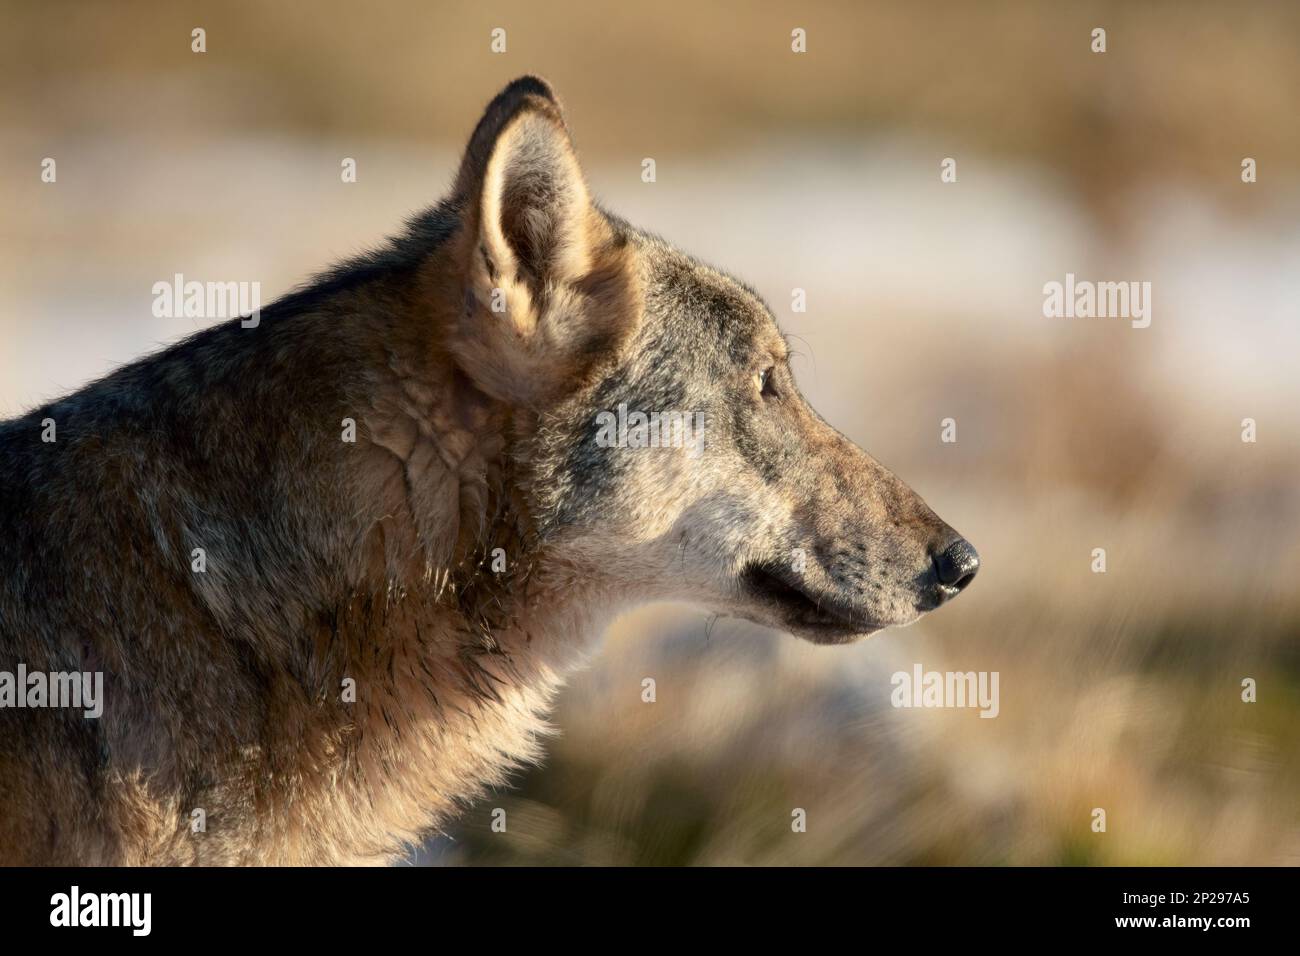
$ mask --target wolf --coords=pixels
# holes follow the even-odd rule
[[[544,80],[523,76],[494,97],[471,135],[449,195],[382,248],[341,265],[264,309],[254,328],[232,319],[132,364],[74,393],[0,425],[0,670],[103,675],[102,712],[96,720],[73,708],[0,706],[0,863],[109,865],[387,864],[522,765],[538,759],[553,696],[614,615],[644,601],[683,599],[824,644],[839,644],[915,619],[965,589],[979,568],[977,552],[902,482],[820,418],[799,394],[773,314],[752,289],[607,212],[592,199],[556,95]],[[597,440],[599,417],[621,408],[703,422],[703,443]]]

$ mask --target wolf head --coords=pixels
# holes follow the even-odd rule
[[[470,140],[455,186],[460,218],[451,295],[459,302],[448,345],[461,371],[481,391],[513,411],[508,453],[517,462],[514,494],[524,501],[548,560],[608,582],[627,600],[685,599],[823,643],[837,643],[914,620],[966,588],[978,569],[978,554],[901,481],[819,417],[802,397],[791,374],[787,344],[767,306],[753,290],[601,210],[591,198],[556,98],[545,82],[528,76],[512,83],[491,103]]]

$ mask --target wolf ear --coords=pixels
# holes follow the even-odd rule
[[[544,401],[614,346],[639,317],[636,270],[632,266],[632,252],[593,204],[558,104],[548,85],[532,76],[514,81],[492,101],[474,132],[461,165],[456,188],[462,211],[462,267],[466,283],[465,312],[462,316],[454,348],[467,372],[493,395],[530,404]]]
[[[490,278],[526,283],[535,293],[549,283],[572,281],[587,273],[590,264],[593,212],[588,190],[557,102],[547,83],[533,76],[514,81],[492,101],[475,131],[462,164],[458,184],[471,207],[467,212],[477,227],[477,251]]]

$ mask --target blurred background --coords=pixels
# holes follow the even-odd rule
[[[1300,7],[1293,3],[654,3],[648,4],[313,2],[2,3],[0,16],[0,416],[11,416],[195,330],[196,320],[153,318],[151,284],[172,278],[260,281],[267,302],[337,259],[375,244],[448,188],[460,149],[485,102],[511,77],[537,71],[559,90],[594,190],[608,207],[755,284],[797,343],[799,384],[824,416],[905,479],[981,550],[980,580],[950,608],[850,648],[824,648],[683,606],[654,606],[623,620],[562,696],[548,758],[411,856],[412,863],[714,864],[1300,864],[1300,610]],[[892,708],[890,675],[917,662],[927,670],[999,671],[1001,714]],[[1044,319],[1043,283],[1079,279],[1152,282],[1152,326],[1134,330],[1126,319]],[[1090,52],[1093,28],[1107,30],[1107,53]],[[957,420],[957,442],[940,442],[940,421]],[[357,183],[340,182],[344,157],[357,160]],[[940,183],[940,162],[956,159],[957,182]],[[1245,677],[1258,681],[1258,703],[1240,701]],[[807,53],[791,53],[792,29],[806,29]],[[1258,183],[1242,183],[1243,158],[1257,160]],[[1092,549],[1107,549],[1107,573],[1092,573]],[[40,181],[43,158],[57,160],[57,183]],[[193,28],[206,30],[207,53],[190,52]],[[807,833],[791,832],[792,809],[807,811]],[[1242,419],[1257,421],[1258,442],[1242,443]],[[1107,810],[1107,832],[1092,832],[1092,808]],[[807,312],[792,312],[792,289],[806,289]],[[641,182],[642,159],[656,160],[657,181]],[[506,53],[490,52],[495,27],[506,30]],[[641,701],[645,677],[657,681],[657,702]],[[506,833],[490,829],[496,807],[506,809]]]

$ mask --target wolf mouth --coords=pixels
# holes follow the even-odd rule
[[[797,573],[770,563],[758,563],[747,566],[740,576],[745,593],[776,613],[782,624],[797,635],[819,643],[839,643],[880,630],[884,625],[868,620],[851,605],[832,595],[812,591]]]

